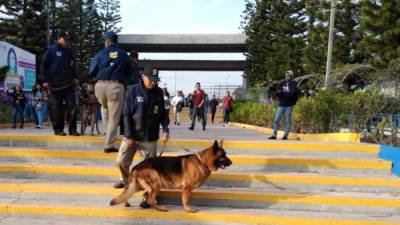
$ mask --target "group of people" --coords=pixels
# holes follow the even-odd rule
[[[35,124],[35,128],[42,129],[44,121],[48,113],[47,108],[47,95],[39,82],[33,86],[32,91],[29,96],[25,96],[21,86],[19,85],[14,86],[12,89],[7,89],[7,95],[12,97],[12,123],[13,123],[12,127],[13,129],[17,128],[17,117],[19,117],[20,123],[19,128],[22,129],[24,128],[24,123],[26,119],[31,116],[33,117]]]

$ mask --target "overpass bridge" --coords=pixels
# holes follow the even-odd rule
[[[126,50],[135,50],[141,53],[244,53],[246,50],[245,46],[246,36],[242,34],[133,34],[122,34],[118,36],[119,40],[119,45]],[[147,63],[151,63],[159,66],[161,70],[186,71],[243,71],[245,62],[244,60],[145,60],[141,62],[140,67]]]

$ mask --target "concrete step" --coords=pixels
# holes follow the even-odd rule
[[[378,154],[379,153],[353,150],[349,149],[348,151],[338,150],[313,149],[309,150],[305,149],[295,149],[291,150],[285,149],[248,149],[244,148],[240,149],[236,148],[225,148],[225,150],[230,156],[231,154],[238,155],[261,156],[275,157],[278,156],[309,157],[332,158],[343,158],[370,159],[374,159],[378,158]],[[95,158],[103,158],[105,157],[101,148],[93,149],[81,149],[63,148],[29,147],[0,146],[0,156],[5,157],[19,156],[20,157],[48,157],[53,155],[55,157],[67,158],[67,154],[74,155],[80,155],[84,156],[94,152],[98,154],[92,156]],[[165,146],[161,143],[158,147],[158,152],[169,152],[179,154],[187,154],[186,150],[182,149],[185,147],[178,144],[172,144]],[[190,152],[195,152],[203,150],[205,147],[190,147]]]
[[[344,193],[332,192],[313,192],[283,191],[276,192],[256,191],[249,189],[234,189],[218,188],[208,189],[200,188],[193,191],[191,198],[192,205],[197,206],[204,206],[240,208],[254,208],[282,210],[312,211],[350,213],[378,213],[381,215],[400,215],[400,197],[395,197],[388,194],[356,193],[348,192]],[[19,193],[18,197],[28,198],[38,192],[39,196],[50,194],[56,194],[69,195],[95,195],[100,200],[100,196],[109,196],[103,200],[103,205],[112,199],[112,196],[116,196],[123,191],[120,189],[115,189],[108,185],[99,184],[95,185],[62,183],[0,183],[0,191],[4,197],[11,197],[16,195],[13,193]],[[159,203],[165,205],[181,205],[181,190],[165,190],[160,193]],[[134,195],[140,199],[142,193],[138,193]],[[74,201],[79,201],[75,198]]]
[[[391,174],[391,169],[392,165],[390,161],[375,159],[338,159],[315,157],[296,157],[288,156],[276,157],[258,156],[236,155],[228,155],[234,164],[227,169],[230,171],[259,171],[290,172],[306,172],[329,173],[341,173],[364,174],[378,174],[387,175]],[[69,151],[34,150],[5,150],[0,152],[0,162],[8,161],[17,162],[40,162],[56,164],[66,162],[69,164],[90,164],[90,160],[101,161],[102,164],[113,165],[116,158],[116,154],[107,154],[99,152]],[[182,155],[182,153],[171,153],[167,152],[162,155]],[[134,159],[141,160],[138,153]],[[56,160],[47,160],[50,158],[59,158]]]
[[[299,202],[311,202],[320,197],[315,195],[308,198],[283,198],[269,205],[267,209],[260,209],[254,208],[248,209],[227,207],[203,206],[196,205],[194,201],[193,206],[200,210],[195,214],[184,213],[181,204],[173,205],[165,205],[171,210],[166,213],[159,212],[152,209],[142,210],[137,207],[141,197],[133,197],[132,202],[134,207],[126,208],[122,206],[110,207],[106,205],[112,197],[106,188],[103,191],[101,186],[83,186],[75,188],[68,184],[39,184],[35,188],[33,184],[23,184],[18,187],[26,187],[26,190],[16,191],[17,187],[13,187],[12,192],[0,192],[0,214],[31,216],[64,216],[71,221],[69,216],[88,217],[95,218],[99,217],[114,218],[130,218],[138,220],[144,219],[159,220],[166,222],[174,222],[177,220],[186,221],[186,223],[202,224],[210,222],[224,222],[227,224],[236,223],[243,224],[296,225],[300,224],[337,225],[395,225],[399,218],[399,214],[391,214],[378,211],[372,211],[368,213],[361,213],[353,211],[346,212],[342,206],[341,213],[334,211],[330,207],[326,208],[327,212],[303,210],[298,208],[292,209],[273,209],[275,204],[283,206],[283,202],[294,201],[293,205]],[[377,201],[382,203],[383,198],[370,202],[375,208],[379,208]],[[358,200],[344,203],[348,205],[356,205]],[[331,202],[336,205],[341,204],[335,201]],[[212,200],[215,204],[220,200]],[[193,194],[195,200],[197,194]],[[305,205],[312,205],[308,203]]]
[[[374,192],[380,193],[387,192],[396,194],[400,192],[400,179],[391,176],[363,175],[351,175],[347,174],[335,175],[327,175],[308,173],[274,173],[246,172],[234,173],[227,170],[213,173],[206,183],[207,186],[224,187],[239,187],[270,190],[274,190],[329,191]],[[111,184],[120,179],[120,173],[116,167],[101,167],[93,165],[44,165],[29,163],[13,163],[9,162],[0,164],[0,180],[5,181],[12,179],[50,180],[60,182],[88,182],[92,183],[107,182]]]
[[[361,156],[368,157],[376,157],[379,151],[379,145],[363,144],[331,143],[315,142],[283,141],[240,141],[224,140],[224,148],[228,151],[233,151],[234,153],[249,152],[240,154],[250,154],[257,153],[270,155],[285,154],[289,154],[302,155],[307,154],[311,155],[317,153],[327,156],[335,156],[335,154],[342,156],[347,155],[357,157]],[[100,136],[90,137],[92,136],[74,137],[69,136],[63,137],[45,134],[46,135],[23,134],[0,134],[0,146],[7,147],[7,146],[16,147],[25,147],[58,148],[65,149],[98,150],[103,149],[104,137]],[[166,148],[175,151],[178,149],[181,150],[180,146],[195,150],[203,149],[211,146],[213,139],[204,140],[199,138],[195,140],[191,139],[172,139],[167,143]],[[179,133],[188,132],[183,128],[179,128]],[[116,144],[120,144],[120,138]],[[159,142],[161,150],[162,147],[161,142]]]

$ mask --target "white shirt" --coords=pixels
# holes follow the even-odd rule
[[[171,103],[172,103],[172,104],[175,108],[179,102],[184,102],[184,100],[182,96],[174,96]]]

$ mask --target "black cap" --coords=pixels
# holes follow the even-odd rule
[[[116,33],[112,31],[108,31],[110,32],[105,32],[103,35],[103,39],[106,40],[108,39],[114,42],[115,43],[119,42],[118,41],[118,37]]]
[[[143,75],[147,76],[150,80],[154,82],[158,82],[160,81],[159,76],[159,72],[158,68],[153,65],[146,65],[144,68]]]
[[[71,37],[68,32],[60,31],[57,33],[57,39],[62,38],[67,39],[65,40],[70,40],[71,38]]]

